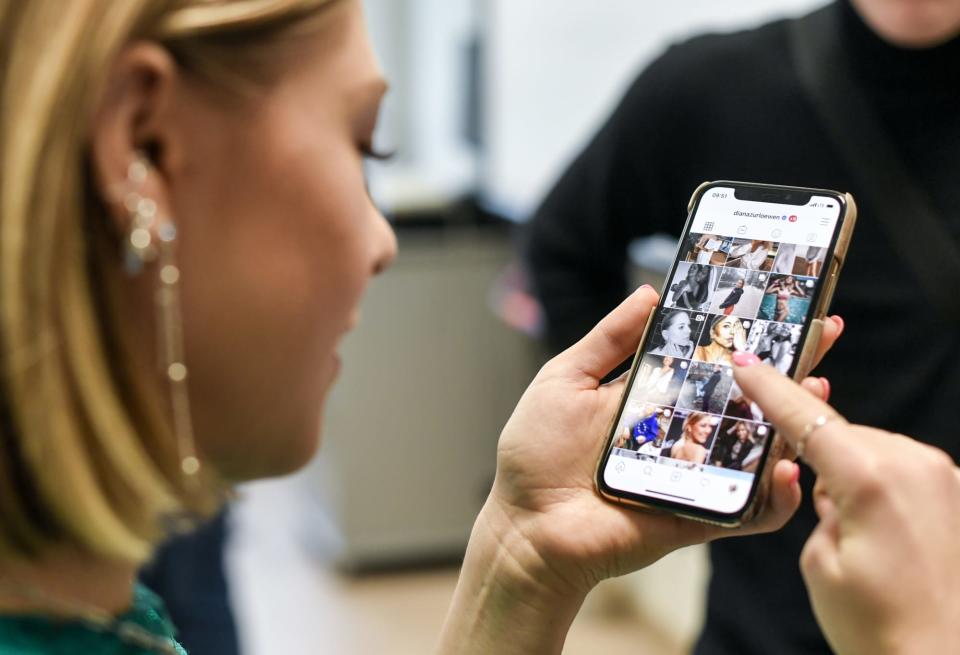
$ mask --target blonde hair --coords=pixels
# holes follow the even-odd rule
[[[699,412],[691,412],[685,419],[682,426],[682,432],[685,437],[689,430],[695,427],[705,420],[710,418],[710,414]]]
[[[215,483],[192,492],[182,479],[171,423],[150,377],[127,364],[102,301],[103,291],[96,261],[104,252],[91,226],[104,210],[87,174],[87,133],[110,63],[128,42],[150,39],[166,47],[181,67],[211,83],[234,84],[245,77],[244,64],[263,55],[257,49],[281,28],[316,13],[331,0],[0,0],[0,379],[0,554],[35,557],[52,544],[70,544],[103,557],[139,562],[149,557],[171,516],[209,513],[219,504]]]

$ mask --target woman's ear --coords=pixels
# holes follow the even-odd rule
[[[145,162],[149,173],[141,180],[136,180],[136,189],[139,196],[152,200],[161,214],[170,215],[171,206],[170,169],[175,163],[179,149],[173,114],[177,96],[182,86],[176,64],[170,54],[159,45],[141,41],[123,49],[108,73],[103,93],[92,119],[89,147],[91,168],[96,188],[119,233],[129,230],[130,213],[124,206],[124,197],[130,189],[132,165],[136,162]]]

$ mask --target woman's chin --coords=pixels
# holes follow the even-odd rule
[[[207,460],[213,465],[222,477],[233,484],[267,478],[280,477],[294,473],[305,467],[315,456],[320,446],[322,437],[322,411],[297,425],[290,425],[270,429],[268,433],[258,430],[258,434],[244,436],[245,447],[240,445],[236,438],[231,441],[221,440],[215,449],[208,446]]]
[[[198,434],[217,435],[199,444],[207,459],[226,480],[235,483],[290,474],[303,468],[314,458],[321,444],[325,405],[341,368],[340,357],[334,352],[327,357],[318,375],[295,386],[302,392],[294,396],[288,388],[285,396],[262,399],[256,410],[243,418],[233,415],[228,423],[211,418],[205,423],[210,429],[198,429]]]
[[[281,477],[295,473],[305,467],[313,458],[319,449],[320,441],[319,429],[311,439],[292,439],[287,442],[285,448],[262,453],[255,461],[236,461],[226,464],[223,468],[225,477],[230,481],[236,483],[272,478]]]

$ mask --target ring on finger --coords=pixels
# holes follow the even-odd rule
[[[837,415],[819,415],[812,422],[805,425],[797,441],[795,450],[798,458],[803,458],[806,449],[807,443],[814,432],[831,421],[841,418]]]

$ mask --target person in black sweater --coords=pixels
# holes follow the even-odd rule
[[[725,315],[730,315],[733,311],[736,305],[740,300],[744,292],[744,280],[737,280],[737,283],[727,296],[719,306]]]
[[[804,92],[791,60],[788,35],[790,21],[782,20],[736,34],[701,36],[669,49],[634,81],[614,113],[559,181],[529,224],[524,247],[533,287],[545,310],[549,344],[558,351],[578,339],[627,294],[627,246],[633,239],[656,233],[680,235],[690,194],[704,180],[729,179],[849,190],[858,201],[861,215],[832,309],[847,318],[848,330],[818,371],[833,381],[833,405],[850,420],[908,434],[960,456],[952,409],[960,386],[960,350],[956,346],[956,325],[933,311],[901,248],[870,218],[877,213],[870,188],[857,184]],[[936,5],[948,14],[933,20],[921,14],[937,3],[843,1],[819,10],[837,13],[838,34],[851,69],[900,156],[941,214],[951,234],[960,240],[960,92],[960,10],[956,1]],[[801,548],[817,519],[807,499],[794,520],[778,533],[742,540],[718,541],[711,546],[712,571],[705,628],[695,649],[699,655],[804,654],[830,652],[813,617],[797,565]],[[805,468],[802,481],[809,500],[812,475]]]

